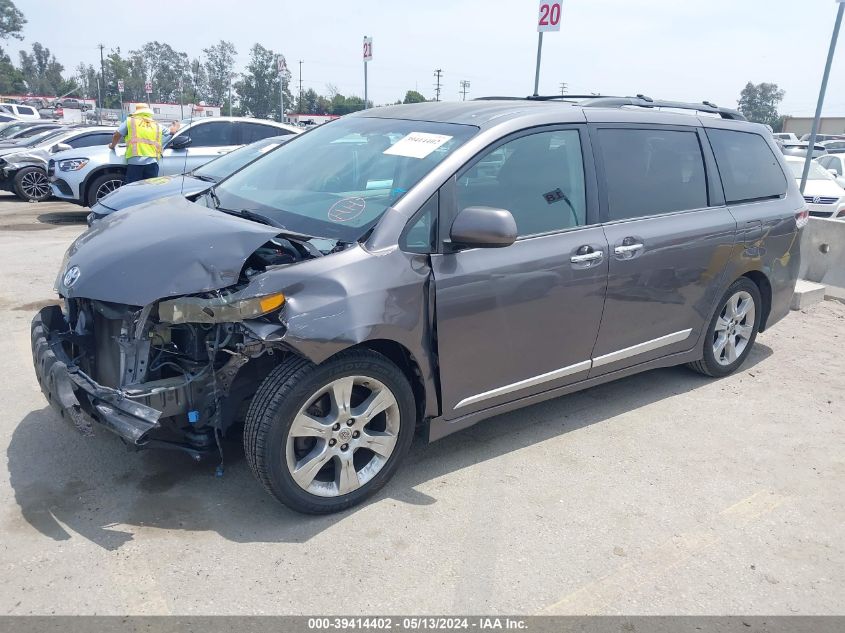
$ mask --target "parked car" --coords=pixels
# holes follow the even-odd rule
[[[788,142],[796,142],[799,140],[796,134],[791,132],[787,133],[773,133],[773,137],[777,140]]]
[[[180,195],[189,199],[204,193],[211,187],[250,163],[292,139],[294,135],[272,137],[249,144],[218,157],[186,174],[159,177],[123,185],[121,180],[108,181],[101,186],[105,188],[111,185],[112,189],[99,197],[87,219],[89,226],[95,221],[120,210],[156,199],[172,195]],[[53,189],[57,189],[55,171],[62,172],[62,160],[57,165],[52,158],[47,169]]]
[[[827,153],[845,153],[845,139],[841,140],[829,140],[818,143],[818,145],[824,147]]]
[[[13,116],[20,120],[26,120],[37,121],[41,119],[37,109],[34,107],[29,105],[8,103],[0,103],[0,111]]]
[[[48,106],[37,111],[42,119],[55,120],[59,120],[63,118],[63,108],[60,106]]]
[[[796,142],[785,142],[780,145],[780,149],[784,155],[793,156],[804,157],[807,155],[809,144],[803,141]],[[824,146],[817,143],[813,148],[812,158],[817,158],[826,154],[827,152]]]
[[[830,154],[816,159],[819,164],[830,172],[836,181],[841,187],[845,188],[845,154]]]
[[[812,160],[810,164],[807,182],[803,193],[810,215],[818,217],[845,219],[845,189],[837,182],[835,177],[816,160]],[[805,163],[804,159],[798,157],[786,156],[786,161],[796,181],[800,183]]]
[[[397,471],[420,423],[435,440],[494,415],[649,369],[685,363],[707,376],[721,377],[738,370],[751,352],[756,336],[788,315],[800,263],[798,231],[809,218],[803,198],[769,131],[731,110],[634,98],[595,98],[577,104],[511,100],[423,103],[369,109],[318,127],[230,176],[193,202],[176,195],[136,206],[98,221],[70,247],[56,282],[62,304],[41,309],[32,324],[35,371],[50,402],[84,430],[100,424],[132,447],[173,446],[194,455],[218,454],[218,441],[246,411],[243,431],[246,461],[267,492],[298,511],[320,513],[346,509],[374,493]],[[668,107],[711,112],[719,118],[656,110]]]
[[[829,134],[816,134],[816,142],[818,143],[823,141],[834,140],[841,140],[845,139],[845,135]],[[811,134],[808,133],[801,136],[800,140],[806,142],[810,140]]]
[[[51,193],[47,173],[48,159],[53,155],[61,151],[73,148],[78,149],[85,147],[107,143],[114,132],[115,128],[86,126],[66,126],[22,140],[27,142],[17,146],[0,149],[0,189],[11,191],[23,200],[36,202],[47,199]]]
[[[216,117],[197,120],[186,119],[181,128],[165,145],[160,163],[161,176],[180,174],[191,171],[211,160],[245,144],[273,136],[296,134],[303,132],[294,126],[263,120],[240,117]],[[57,170],[53,190],[56,197],[85,206],[91,207],[101,197],[115,188],[116,183],[122,184],[126,169],[124,157],[125,145],[121,145],[115,150],[109,150],[105,143],[102,147],[92,147],[83,152],[67,152],[53,157],[57,165],[59,161],[73,161],[73,170]]]
[[[75,98],[66,97],[57,101],[56,104],[57,107],[82,110],[84,111],[88,109],[88,105],[82,100]]]
[[[5,113],[0,112],[0,124],[9,123],[19,122],[21,120],[11,114]]]
[[[0,142],[12,141],[17,143],[22,139],[31,137],[41,133],[61,127],[61,125],[57,123],[26,121],[21,122],[16,122],[8,124],[0,130]]]

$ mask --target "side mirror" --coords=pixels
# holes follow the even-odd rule
[[[833,168],[829,168],[827,171],[832,175],[835,177],[839,176],[840,175],[837,169]]]
[[[186,135],[178,135],[171,141],[170,146],[171,149],[178,150],[187,149],[191,145],[192,141],[190,137]]]
[[[477,206],[465,208],[459,212],[453,222],[450,232],[450,239],[453,245],[461,247],[485,247],[492,248],[509,246],[515,242],[517,235],[517,228],[516,223],[511,213],[505,209]]]
[[[63,151],[72,149],[72,146],[66,143],[56,143],[51,149],[51,153],[55,153]]]

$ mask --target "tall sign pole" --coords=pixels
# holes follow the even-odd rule
[[[151,106],[152,81],[148,80],[145,83],[144,89],[147,96],[148,101],[148,105]]]
[[[845,9],[845,0],[835,0],[839,5],[832,36],[816,109],[814,121],[812,127],[804,166],[800,186],[801,194],[804,192],[809,173],[810,166],[820,123],[821,115],[833,59]]]
[[[533,96],[538,96],[543,37],[544,32],[551,31],[561,31],[562,0],[541,0],[539,7],[539,17],[537,25],[538,40],[534,88]]]
[[[117,86],[119,94],[121,111],[121,122],[125,118],[124,115],[124,98],[123,100],[124,92],[124,81],[121,79],[117,81]]]
[[[368,105],[368,88],[367,65],[373,59],[372,41],[372,37],[365,36],[363,42],[363,53],[364,75],[364,109],[367,109]]]
[[[277,69],[279,74],[280,86],[280,122],[285,123],[284,112],[284,73],[286,69],[286,63],[283,56],[280,54],[277,58]]]

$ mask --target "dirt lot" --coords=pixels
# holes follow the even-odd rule
[[[225,476],[215,479],[213,462],[196,465],[180,454],[156,452],[128,453],[105,431],[92,438],[81,437],[46,406],[31,369],[28,335],[30,318],[37,307],[53,298],[52,285],[66,247],[83,229],[84,210],[59,203],[25,204],[5,196],[0,199],[0,359],[0,439],[6,458],[0,481],[0,614],[352,614],[381,613],[833,614],[845,612],[845,305],[829,301],[791,316],[761,337],[744,370],[726,380],[708,380],[681,368],[654,371],[503,416],[429,446],[418,442],[400,473],[372,502],[344,514],[319,518],[299,516],[274,503],[251,478],[237,439],[228,442]]]

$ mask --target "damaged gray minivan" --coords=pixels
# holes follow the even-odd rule
[[[70,246],[55,285],[64,305],[45,308],[33,319],[32,346],[37,376],[48,399],[83,431],[101,424],[131,447],[178,448],[196,458],[219,453],[221,435],[243,428],[246,458],[257,479],[277,499],[298,511],[318,513],[347,509],[377,491],[398,468],[419,426],[434,440],[497,414],[648,369],[684,363],[709,376],[727,376],[744,362],[758,333],[787,315],[799,267],[799,228],[808,220],[804,202],[767,129],[710,104],[684,104],[639,98],[502,99],[375,108],[319,127],[280,147],[193,200],[172,196],[117,212],[84,233]]]

